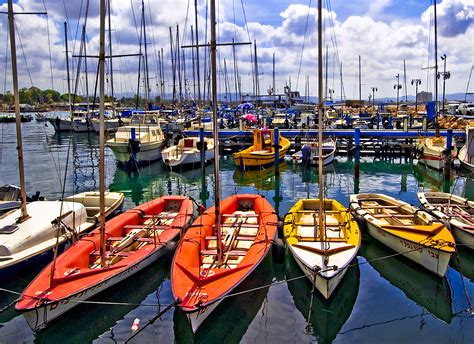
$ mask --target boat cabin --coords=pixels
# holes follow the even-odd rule
[[[257,129],[255,130],[254,131],[254,141],[253,148],[254,146],[254,151],[258,151],[273,152],[274,132],[273,130],[261,130]]]

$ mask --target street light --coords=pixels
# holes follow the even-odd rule
[[[438,72],[437,77],[439,80],[442,75],[443,77],[443,102],[442,111],[444,115],[445,113],[445,81],[450,78],[450,74],[449,70],[447,73],[446,68],[446,62],[447,58],[446,54],[442,54],[441,58],[444,62],[444,71],[442,72]]]
[[[399,92],[402,87],[403,86],[399,83],[399,79],[400,75],[398,73],[395,77],[397,78],[397,84],[394,85],[394,89],[398,90],[397,91],[397,113],[398,115],[399,107]]]
[[[375,87],[371,87],[372,95],[372,102],[373,108],[375,111],[375,92],[376,92],[379,90]]]
[[[417,115],[417,98],[418,90],[418,86],[421,85],[421,79],[412,79],[411,81],[411,85],[415,85],[415,90],[416,88],[415,95],[415,112]]]

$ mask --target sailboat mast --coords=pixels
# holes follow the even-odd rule
[[[148,63],[147,46],[146,31],[146,27],[144,9],[144,0],[142,0],[142,26],[144,42],[144,52],[145,56],[144,57],[145,61],[144,65],[145,69],[145,94],[147,107],[148,109],[148,104],[150,100],[150,96],[149,75]]]
[[[322,110],[323,102],[323,87],[322,44],[322,0],[318,0],[318,155],[319,153],[318,161],[319,203],[319,227],[321,240],[324,240],[325,235],[324,212],[324,201],[323,169],[323,158],[322,160],[323,151],[322,146],[323,142],[322,138],[323,134],[323,108]]]
[[[437,138],[439,136],[438,115],[438,77],[437,79],[438,73],[438,69],[437,48],[437,9],[436,0],[433,0],[434,6],[434,47],[435,69],[435,124],[436,134]]]
[[[219,147],[217,115],[217,80],[216,57],[216,29],[215,6],[215,0],[211,0],[210,5],[210,15],[211,23],[210,21],[211,30],[210,49],[211,71],[212,104],[213,116],[214,155],[215,155],[214,169],[215,187],[214,195],[215,213],[215,221],[217,236],[218,267],[222,264],[223,256],[223,249],[221,227],[220,200],[220,191],[219,168]]]
[[[109,59],[109,66],[110,88],[112,102],[111,105],[112,112],[112,116],[115,116],[115,112],[114,91],[113,73],[112,52],[112,38],[111,31],[112,33],[111,20],[111,0],[107,0],[108,14],[108,29],[109,51],[110,58]]]
[[[199,50],[199,41],[198,20],[197,0],[194,1],[195,17],[195,29],[196,59],[196,63],[197,83],[197,93],[198,91],[197,98],[197,103],[199,109],[200,107],[201,99],[200,78],[200,71]]]
[[[101,263],[101,267],[105,267],[105,254],[106,250],[105,243],[105,178],[104,174],[105,172],[105,148],[104,141],[105,137],[104,126],[104,111],[105,75],[105,0],[100,0],[100,32],[99,39],[100,37],[99,54],[99,113],[100,127],[99,140],[100,144],[99,161],[99,191],[100,195],[99,202],[99,209],[100,213],[99,217],[100,225],[100,241]]]
[[[71,121],[73,120],[72,101],[70,80],[71,82],[70,75],[69,67],[68,48],[67,28],[67,22],[64,22],[65,45],[66,62],[67,78],[68,97],[70,117]]]
[[[21,216],[17,222],[21,222],[29,218],[27,211],[26,202],[25,180],[24,171],[23,152],[22,141],[21,122],[18,80],[17,70],[16,49],[14,25],[14,18],[12,0],[8,0],[8,15],[10,36],[11,50],[12,77],[13,81],[14,102],[16,123],[17,148],[18,152],[19,171],[21,194]]]

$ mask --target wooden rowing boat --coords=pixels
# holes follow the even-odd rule
[[[56,259],[55,263],[47,266],[29,285],[23,292],[21,299],[16,305],[16,310],[22,312],[30,327],[36,331],[44,328],[52,321],[81,302],[132,275],[155,261],[166,252],[165,248],[178,237],[188,223],[193,213],[193,202],[186,196],[165,196],[148,202],[125,212],[105,223],[106,251],[103,256],[106,264],[102,264],[102,254],[99,249],[100,245],[100,230],[96,229],[88,235],[82,238]]]
[[[254,140],[253,145],[239,152],[233,154],[235,165],[240,166],[244,169],[251,168],[256,168],[273,164],[275,163],[274,131],[266,129],[254,129]],[[279,159],[283,159],[290,146],[290,141],[279,134]]]
[[[358,194],[350,196],[350,208],[355,216],[367,224],[367,229],[370,235],[395,251],[403,255],[432,272],[440,276],[444,276],[446,272],[451,255],[455,252],[455,244],[453,236],[443,224],[437,221],[429,214],[405,202],[383,194]]]
[[[443,169],[446,163],[446,154],[448,154],[446,150],[446,137],[442,136],[438,137],[423,137],[418,139],[415,145],[416,150],[420,152],[418,162],[435,169],[439,170]],[[452,149],[450,153],[453,160],[456,158],[456,150]]]
[[[471,249],[474,249],[474,202],[462,197],[442,192],[422,192],[417,194],[421,208],[435,216],[450,229],[456,240],[457,244],[462,244]]]
[[[224,298],[250,275],[268,253],[277,234],[277,217],[272,206],[263,196],[251,194],[232,195],[220,202],[221,223],[216,227],[215,207],[211,207],[195,220],[180,242],[173,261],[171,275],[172,292],[175,300],[179,300],[179,309],[185,313],[191,325],[193,332],[197,331],[199,327],[212,311],[221,303]],[[221,263],[218,256],[218,238],[221,237],[222,257]],[[219,227],[222,234],[217,233]]]
[[[361,235],[357,224],[345,207],[335,200],[324,199],[324,226],[319,226],[319,199],[302,199],[296,202],[285,217],[284,234],[289,248],[298,265],[317,289],[328,300],[343,278],[351,262],[355,258],[361,243]]]

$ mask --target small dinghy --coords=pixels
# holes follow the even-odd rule
[[[309,165],[319,165],[319,147],[317,142],[315,143],[306,143],[301,150],[293,154],[292,157],[293,161],[298,164]],[[327,165],[333,162],[334,160],[336,149],[336,143],[333,139],[329,138],[324,140],[322,146],[323,150],[323,154],[322,159],[324,165]]]
[[[429,214],[405,202],[383,194],[359,194],[350,196],[350,208],[359,219],[367,224],[367,229],[370,235],[393,250],[401,254],[430,271],[442,277],[446,273],[451,255],[455,252],[455,242],[451,233],[442,223],[438,222]]]
[[[339,202],[329,199],[324,199],[324,226],[319,225],[319,199],[302,199],[296,202],[285,217],[284,233],[289,248],[297,263],[316,288],[328,300],[343,278],[351,262],[355,258],[361,243],[361,235],[357,224],[350,213]]]
[[[181,167],[199,167],[201,163],[201,145],[199,137],[191,137],[189,138],[184,138],[179,140],[178,144],[162,150],[162,157],[164,164],[168,166],[171,169],[178,169]],[[203,157],[205,163],[214,159],[214,143],[212,138],[204,138],[204,147],[205,152]]]
[[[462,197],[442,192],[422,192],[417,194],[421,208],[435,216],[450,229],[456,240],[457,244],[461,244],[471,249],[474,249],[474,202]]]

